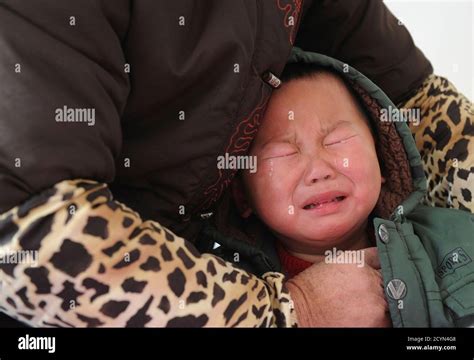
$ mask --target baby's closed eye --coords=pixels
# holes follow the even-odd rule
[[[277,158],[287,157],[295,155],[299,152],[297,147],[290,144],[277,144],[279,145],[272,146],[269,150],[264,153],[262,161],[263,160]]]
[[[330,136],[324,140],[324,146],[329,146],[339,144],[343,144],[357,136],[357,134],[352,134],[354,135],[342,135]]]

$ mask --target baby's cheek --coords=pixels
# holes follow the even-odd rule
[[[355,153],[348,153],[338,156],[335,160],[335,166],[338,170],[340,172],[350,179],[355,180],[360,178],[364,176],[365,170],[363,164],[360,159],[362,159]]]
[[[279,158],[275,159],[267,159],[259,163],[259,175],[261,176],[261,180],[267,182],[267,186],[280,186],[284,182],[289,182],[296,174],[294,165],[292,165],[290,159],[284,159]]]
[[[293,230],[294,226],[297,216],[296,214],[297,210],[294,205],[280,199],[280,201],[275,201],[272,205],[267,207],[261,211],[261,218],[269,227],[278,232],[284,234],[289,233]]]
[[[260,190],[258,194],[256,194],[259,198],[258,209],[261,215],[267,223],[278,226],[278,223],[287,221],[290,214],[294,213],[294,205],[292,202],[294,185],[297,180],[297,168],[293,172],[286,166],[270,159],[264,162],[260,167],[258,173],[258,185],[255,186]]]
[[[372,209],[378,198],[380,191],[380,174],[376,157],[374,159],[374,154],[354,149],[354,153],[342,159],[340,168],[344,175],[353,183],[353,196],[358,199],[358,205],[364,212],[368,209]]]
[[[260,166],[257,172],[252,177],[251,186],[253,192],[260,202],[267,202],[271,199],[273,199],[280,193],[279,188],[282,184],[277,180],[281,178],[281,174],[275,173],[274,169],[265,164],[264,166]]]
[[[274,167],[274,161],[271,159],[265,159],[267,160],[260,161],[258,162],[259,166],[259,171],[260,175],[268,180],[272,178],[273,175],[275,170]]]
[[[364,182],[370,181],[373,177],[377,175],[377,163],[374,163],[374,160],[372,154],[368,154],[355,146],[351,152],[346,152],[337,157],[335,161],[335,165],[339,171],[349,178],[355,182],[365,181]]]

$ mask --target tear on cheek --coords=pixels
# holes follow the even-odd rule
[[[271,158],[268,162],[269,165],[267,166],[269,167],[268,171],[268,175],[269,177],[273,177],[274,168],[273,166],[274,164],[272,159]]]

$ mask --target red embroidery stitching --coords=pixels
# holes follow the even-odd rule
[[[281,5],[281,0],[277,0],[277,5],[279,9],[286,12],[284,18],[284,25],[286,28],[290,28],[289,37],[289,41],[293,46],[296,35],[296,29],[299,16],[301,10],[302,0],[293,0],[292,3],[294,4],[289,4]],[[289,24],[290,15],[293,19],[293,25]]]
[[[255,109],[251,112],[249,116],[245,118],[239,123],[229,141],[229,143],[225,151],[228,155],[246,154],[255,135],[258,129],[263,111],[270,96],[265,96],[264,91],[263,90],[261,96],[259,103]],[[205,209],[218,200],[222,193],[231,181],[237,170],[229,169],[219,169],[218,177],[214,183],[205,190],[204,194],[205,202],[202,204],[201,209]]]
[[[269,97],[262,92],[260,101],[256,108],[251,112],[249,116],[245,118],[239,123],[230,140],[225,152],[231,155],[235,155],[247,152],[260,123],[261,116]],[[204,200],[200,207],[200,210],[209,208],[213,203],[217,201],[232,179],[237,171],[228,169],[225,170],[219,169],[218,178],[204,192],[203,196]],[[285,11],[283,22],[284,27],[289,31],[289,41],[292,46],[296,36],[296,31],[303,0],[291,0],[291,3],[282,5],[282,0],[276,0],[276,5],[281,11]],[[293,24],[288,23],[291,15],[293,18]]]

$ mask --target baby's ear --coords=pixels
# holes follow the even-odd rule
[[[386,181],[385,177],[382,176],[381,179],[381,183],[384,184],[386,183]]]
[[[231,184],[231,190],[234,201],[237,207],[239,213],[242,218],[248,218],[252,214],[252,210],[248,201],[247,198],[242,178],[238,173],[233,180]]]

